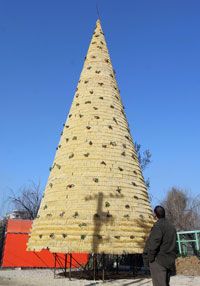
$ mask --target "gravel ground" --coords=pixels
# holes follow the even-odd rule
[[[17,269],[13,270],[0,270],[0,286],[58,286],[62,286],[66,285],[73,286],[84,286],[82,285],[89,286],[99,285],[126,286],[132,285],[135,286],[152,286],[151,278],[140,278],[140,277],[133,279],[127,279],[107,280],[103,285],[102,281],[80,280],[74,278],[70,282],[68,278],[56,276],[55,280],[52,270],[20,270]],[[179,275],[171,277],[171,286],[196,286],[200,285],[200,276],[188,276]]]

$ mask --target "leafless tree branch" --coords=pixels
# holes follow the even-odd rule
[[[166,212],[166,215],[170,221],[174,224],[177,230],[192,230],[200,227],[200,197],[198,196],[194,198],[190,196],[188,191],[179,188],[173,187],[172,187],[167,194],[166,198],[165,199],[162,203],[162,204],[165,208]]]
[[[40,183],[36,184],[34,182],[30,182],[32,183],[28,186],[22,188],[16,193],[12,190],[12,194],[9,198],[9,199],[15,210],[22,211],[25,213],[25,218],[30,219],[34,219],[37,215],[39,208],[41,200],[41,198]]]

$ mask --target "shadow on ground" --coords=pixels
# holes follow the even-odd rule
[[[104,279],[106,282],[113,283],[111,282],[115,283],[117,279],[118,280],[131,280],[129,283],[128,281],[124,282],[122,281],[120,285],[123,286],[133,285],[140,282],[145,282],[138,285],[143,285],[148,284],[148,282],[144,280],[151,277],[148,275],[133,275],[133,273],[129,272],[124,272],[116,273],[108,271],[106,271],[104,277]],[[93,280],[91,281],[92,282],[88,281],[88,285],[87,283],[86,286],[90,286],[95,285],[99,282],[102,282],[102,275],[103,275],[102,271],[98,271],[96,274],[96,278],[94,282],[93,277],[93,271],[89,270],[87,271],[72,271],[71,274],[71,278],[73,279],[82,280]],[[64,276],[64,273],[58,273],[56,278],[60,278]],[[67,278],[69,274],[68,272],[66,278]],[[134,282],[133,280],[134,278]]]

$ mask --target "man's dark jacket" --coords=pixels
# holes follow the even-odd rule
[[[154,225],[151,231],[148,239],[145,246],[144,251],[144,259],[146,256],[146,258],[150,263],[156,260],[159,264],[168,269],[173,270],[175,265],[176,251],[176,232],[175,228],[167,219],[163,218],[160,218]]]

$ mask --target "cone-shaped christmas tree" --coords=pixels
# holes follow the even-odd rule
[[[115,78],[115,74],[113,69],[100,23],[98,19],[89,48],[68,117],[65,124],[48,180],[37,218],[34,221],[28,245],[28,249],[35,251],[47,248],[54,252],[69,253],[76,252],[111,253],[115,254],[128,253],[142,253],[145,239],[152,225],[153,218],[147,191],[126,118]]]

